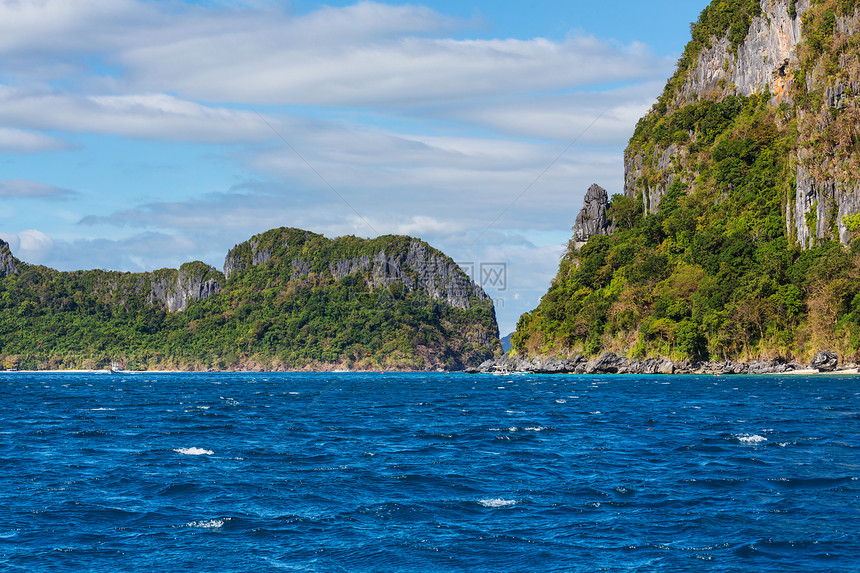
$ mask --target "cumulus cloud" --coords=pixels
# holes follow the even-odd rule
[[[39,199],[62,200],[73,198],[77,193],[73,191],[34,181],[19,179],[15,180],[0,180],[0,198],[15,199]]]
[[[127,93],[175,93],[194,100],[275,104],[414,108],[448,103],[452,98],[483,98],[509,94],[573,89],[596,82],[635,81],[667,70],[672,63],[655,56],[643,45],[618,46],[587,35],[573,35],[561,42],[544,39],[457,40],[446,37],[456,22],[422,6],[395,6],[366,2],[340,8],[328,7],[300,17],[275,8],[218,10],[197,6],[113,0],[82,0],[73,4],[59,0],[0,3],[0,51],[9,67],[21,60],[53,61],[50,71],[34,66],[38,73],[58,77],[80,71],[81,55],[92,56],[111,71],[99,74],[105,86]]]
[[[17,129],[0,127],[0,151],[8,153],[36,153],[44,151],[67,149],[72,148],[69,144],[59,139],[41,133],[37,133]]]
[[[48,234],[36,229],[28,229],[15,233],[0,233],[0,235],[9,245],[11,252],[18,258],[26,262],[37,261],[41,259],[54,248],[54,241]]]
[[[39,129],[118,135],[130,137],[212,143],[241,143],[267,141],[275,136],[257,113],[203,105],[164,94],[148,94],[112,96],[86,96],[41,89],[22,89],[0,86],[0,122]],[[31,135],[31,146],[35,152],[38,142],[44,148],[53,142],[49,137]],[[14,128],[5,139],[0,129],[0,149],[5,140],[26,132]]]
[[[522,96],[511,100],[486,102],[479,104],[468,102],[460,107],[454,105],[448,114],[453,117],[488,127],[497,132],[523,137],[568,141],[576,140],[585,143],[604,145],[624,145],[632,134],[631,127],[650,109],[655,97],[663,87],[663,81],[649,81],[632,87],[628,86],[601,91],[582,91],[562,95],[536,96]]]

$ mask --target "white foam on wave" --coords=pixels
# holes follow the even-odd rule
[[[516,500],[507,500],[500,498],[496,498],[494,499],[483,499],[479,500],[479,504],[487,508],[496,508],[511,507],[516,504]]]
[[[177,448],[172,450],[175,452],[184,455],[200,456],[201,455],[213,455],[214,451],[196,447],[192,447],[190,448]]]
[[[751,435],[747,434],[745,435],[737,436],[737,438],[741,443],[746,444],[760,444],[768,441],[766,437],[759,435]]]
[[[91,411],[113,411],[117,410],[114,408],[110,408],[103,407],[99,408],[95,408],[89,410]]]
[[[231,518],[227,518],[225,519],[216,519],[196,521],[186,524],[186,527],[205,529],[217,529],[223,527]]]

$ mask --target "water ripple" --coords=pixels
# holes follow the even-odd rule
[[[855,377],[831,376],[824,385],[793,377],[622,377],[526,376],[508,380],[460,375],[204,374],[150,374],[120,379],[93,374],[0,375],[5,420],[0,432],[0,552],[9,571],[189,569],[327,571],[701,571],[859,571],[860,493],[857,422],[860,403]]]

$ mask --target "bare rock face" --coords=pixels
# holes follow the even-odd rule
[[[773,95],[772,103],[776,105],[788,98],[788,87],[798,64],[796,47],[802,40],[802,15],[810,8],[810,0],[795,0],[796,17],[791,18],[789,0],[761,0],[762,15],[752,18],[747,36],[734,52],[727,33],[721,38],[712,38],[710,46],[703,49],[689,70],[672,104],[675,109],[705,99],[720,99],[729,94],[749,95],[767,90]],[[684,164],[687,150],[671,144],[666,150],[655,145],[652,155],[625,153],[625,196],[634,197],[641,192],[645,215],[657,212],[663,197],[676,177],[674,163]],[[843,95],[838,88],[834,88],[830,98],[837,100]]]
[[[789,202],[786,206],[786,219],[789,237],[793,235],[802,248],[809,248],[815,245],[816,241],[831,238],[839,240],[843,243],[849,243],[852,234],[844,223],[844,217],[860,212],[860,185],[843,183],[832,180],[818,181],[802,166],[798,166],[796,177],[796,195],[793,203]],[[835,224],[837,236],[830,237]]]
[[[281,228],[271,230],[235,246],[225,257],[224,274],[227,279],[238,276],[254,267],[265,265],[287,265],[290,269],[290,281],[305,278],[324,281],[329,273],[336,281],[357,273],[369,288],[385,288],[397,284],[402,285],[406,292],[425,292],[432,300],[443,300],[453,307],[461,309],[470,309],[474,297],[480,301],[490,300],[489,296],[451,259],[422,241],[414,239],[403,241],[393,237],[390,246],[380,246],[375,253],[353,238],[327,239],[323,236],[298,229]],[[354,256],[344,256],[350,251],[361,253]]]
[[[223,270],[226,280],[235,272],[240,272],[245,270],[250,266],[255,266],[264,264],[272,259],[272,250],[270,246],[265,247],[261,247],[259,240],[254,239],[237,246],[230,250],[226,256]]]
[[[0,277],[8,276],[13,274],[17,274],[18,270],[10,249],[8,244],[0,238]]]
[[[153,273],[150,283],[150,290],[149,299],[151,303],[159,301],[163,303],[169,312],[180,312],[184,310],[194,301],[207,299],[222,290],[222,285],[214,275],[217,271],[212,267],[199,262],[183,264],[179,270],[172,269]]]
[[[629,154],[625,152],[624,164],[625,168],[625,182],[624,195],[630,197],[636,197],[637,186],[642,189],[643,206],[645,215],[657,213],[662,199],[665,195],[669,186],[675,181],[676,175],[674,167],[676,162],[683,161],[686,157],[686,150],[673,144],[664,150],[655,144],[653,156],[647,160],[638,154]],[[659,176],[655,182],[641,182],[640,178],[646,173],[645,162],[656,167]]]
[[[478,300],[488,300],[489,297],[480,286],[475,283],[449,258],[432,252],[425,244],[413,240],[407,251],[389,254],[382,250],[371,257],[367,255],[333,262],[328,266],[333,277],[338,280],[350,274],[359,273],[367,274],[369,285],[374,288],[385,287],[399,282],[409,291],[418,290],[426,292],[432,299],[442,299],[455,308],[466,309],[471,307],[471,296],[475,296]]]
[[[591,237],[597,235],[609,235],[614,231],[614,227],[609,220],[607,213],[609,202],[607,190],[594,183],[588,190],[585,196],[583,208],[577,216],[573,231],[573,238],[577,250],[584,246]]]
[[[803,16],[811,9],[811,0],[761,0],[761,15],[752,18],[745,39],[733,49],[728,32],[721,38],[713,37],[709,46],[703,48],[687,72],[670,105],[672,110],[704,100],[718,101],[729,95],[749,96],[767,91],[771,94],[771,105],[792,104],[791,94],[796,72],[803,71],[807,91],[822,91],[821,111],[803,112],[817,118],[816,130],[836,129],[830,116],[857,114],[858,105],[855,100],[860,92],[860,81],[852,71],[832,80],[824,77],[821,64],[813,69],[802,70],[797,50],[804,41]],[[801,146],[791,152],[797,192],[783,206],[787,234],[803,248],[809,248],[822,241],[833,239],[847,244],[853,237],[843,221],[845,217],[860,212],[860,186],[853,170],[845,162],[822,156],[820,149]],[[625,197],[641,197],[645,215],[655,213],[678,172],[693,172],[687,161],[687,147],[672,145],[665,149],[655,144],[646,154],[638,150],[625,152]],[[860,9],[851,14],[835,16],[835,34],[845,37],[860,35]],[[854,62],[844,54],[839,57],[839,68],[851,71]],[[695,178],[693,173],[686,182],[692,184]]]
[[[782,99],[788,79],[793,72],[796,61],[795,47],[802,39],[802,15],[810,8],[809,0],[797,0],[795,7],[797,14],[796,18],[791,18],[789,2],[782,0],[761,0],[762,15],[752,19],[747,36],[737,48],[737,55],[732,53],[728,35],[713,41],[711,47],[700,52],[695,66],[691,69],[679,94],[680,99],[688,103],[694,101],[701,95],[721,95],[732,93],[748,96],[754,93],[760,93],[766,86],[778,101]]]
[[[809,367],[823,371],[832,371],[836,369],[838,365],[838,356],[836,353],[829,351],[819,351],[813,359]]]

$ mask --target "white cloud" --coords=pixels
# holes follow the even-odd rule
[[[329,26],[323,22],[319,32],[307,29],[315,23],[302,23],[302,35],[272,29],[272,23],[260,23],[229,40],[216,35],[177,40],[173,43],[146,46],[118,56],[128,71],[128,83],[133,89],[156,90],[172,89],[186,97],[211,101],[237,101],[274,104],[418,108],[447,104],[454,99],[483,99],[516,94],[580,88],[595,82],[636,81],[668,68],[667,64],[638,46],[620,49],[591,37],[572,37],[561,43],[547,40],[458,40],[409,36],[407,31],[397,38],[376,37],[369,41],[366,34],[346,34],[342,36],[322,31]],[[356,20],[353,25],[362,26],[365,20]],[[272,35],[272,42],[260,41]],[[378,12],[391,8],[378,6]],[[245,47],[236,51],[236,43]],[[311,42],[304,34],[315,37]]]
[[[524,137],[566,141],[576,140],[582,143],[624,145],[632,134],[631,128],[650,108],[656,96],[663,88],[663,81],[651,81],[632,87],[628,86],[602,91],[587,91],[548,96],[523,96],[506,101],[494,101],[477,104],[468,102],[459,109],[454,106],[449,115],[460,119],[488,127],[498,132]]]
[[[163,94],[146,94],[115,96],[85,96],[46,90],[23,90],[0,85],[0,123],[39,129],[118,135],[136,138],[214,143],[238,143],[267,141],[275,136],[257,113],[203,105]],[[3,134],[0,130],[0,147],[3,142]],[[25,133],[18,130],[8,130],[12,132]]]
[[[368,2],[340,8],[325,8],[300,17],[272,8],[218,10],[194,6],[124,0],[37,1],[0,3],[0,53],[6,57],[5,67],[15,66],[15,62],[50,61],[47,70],[37,65],[36,75],[53,74],[55,79],[81,70],[81,56],[92,56],[108,70],[93,70],[112,91],[130,93],[162,93],[168,91],[197,101],[309,105],[412,108],[447,104],[453,99],[483,99],[515,94],[571,89],[599,82],[629,82],[663,73],[672,63],[654,56],[643,44],[620,47],[587,35],[576,35],[559,42],[542,39],[457,40],[445,37],[456,22],[422,6],[393,6]],[[17,73],[26,75],[27,66],[20,65]]]
[[[54,242],[52,238],[42,231],[35,229],[29,229],[14,233],[0,233],[3,239],[7,241],[14,256],[26,262],[40,259],[54,247]]]
[[[15,199],[42,199],[59,200],[71,198],[78,194],[76,192],[39,182],[20,179],[15,180],[0,180],[0,198]]]
[[[36,153],[44,151],[67,149],[71,147],[62,140],[39,133],[10,128],[0,127],[0,151],[7,153]]]

